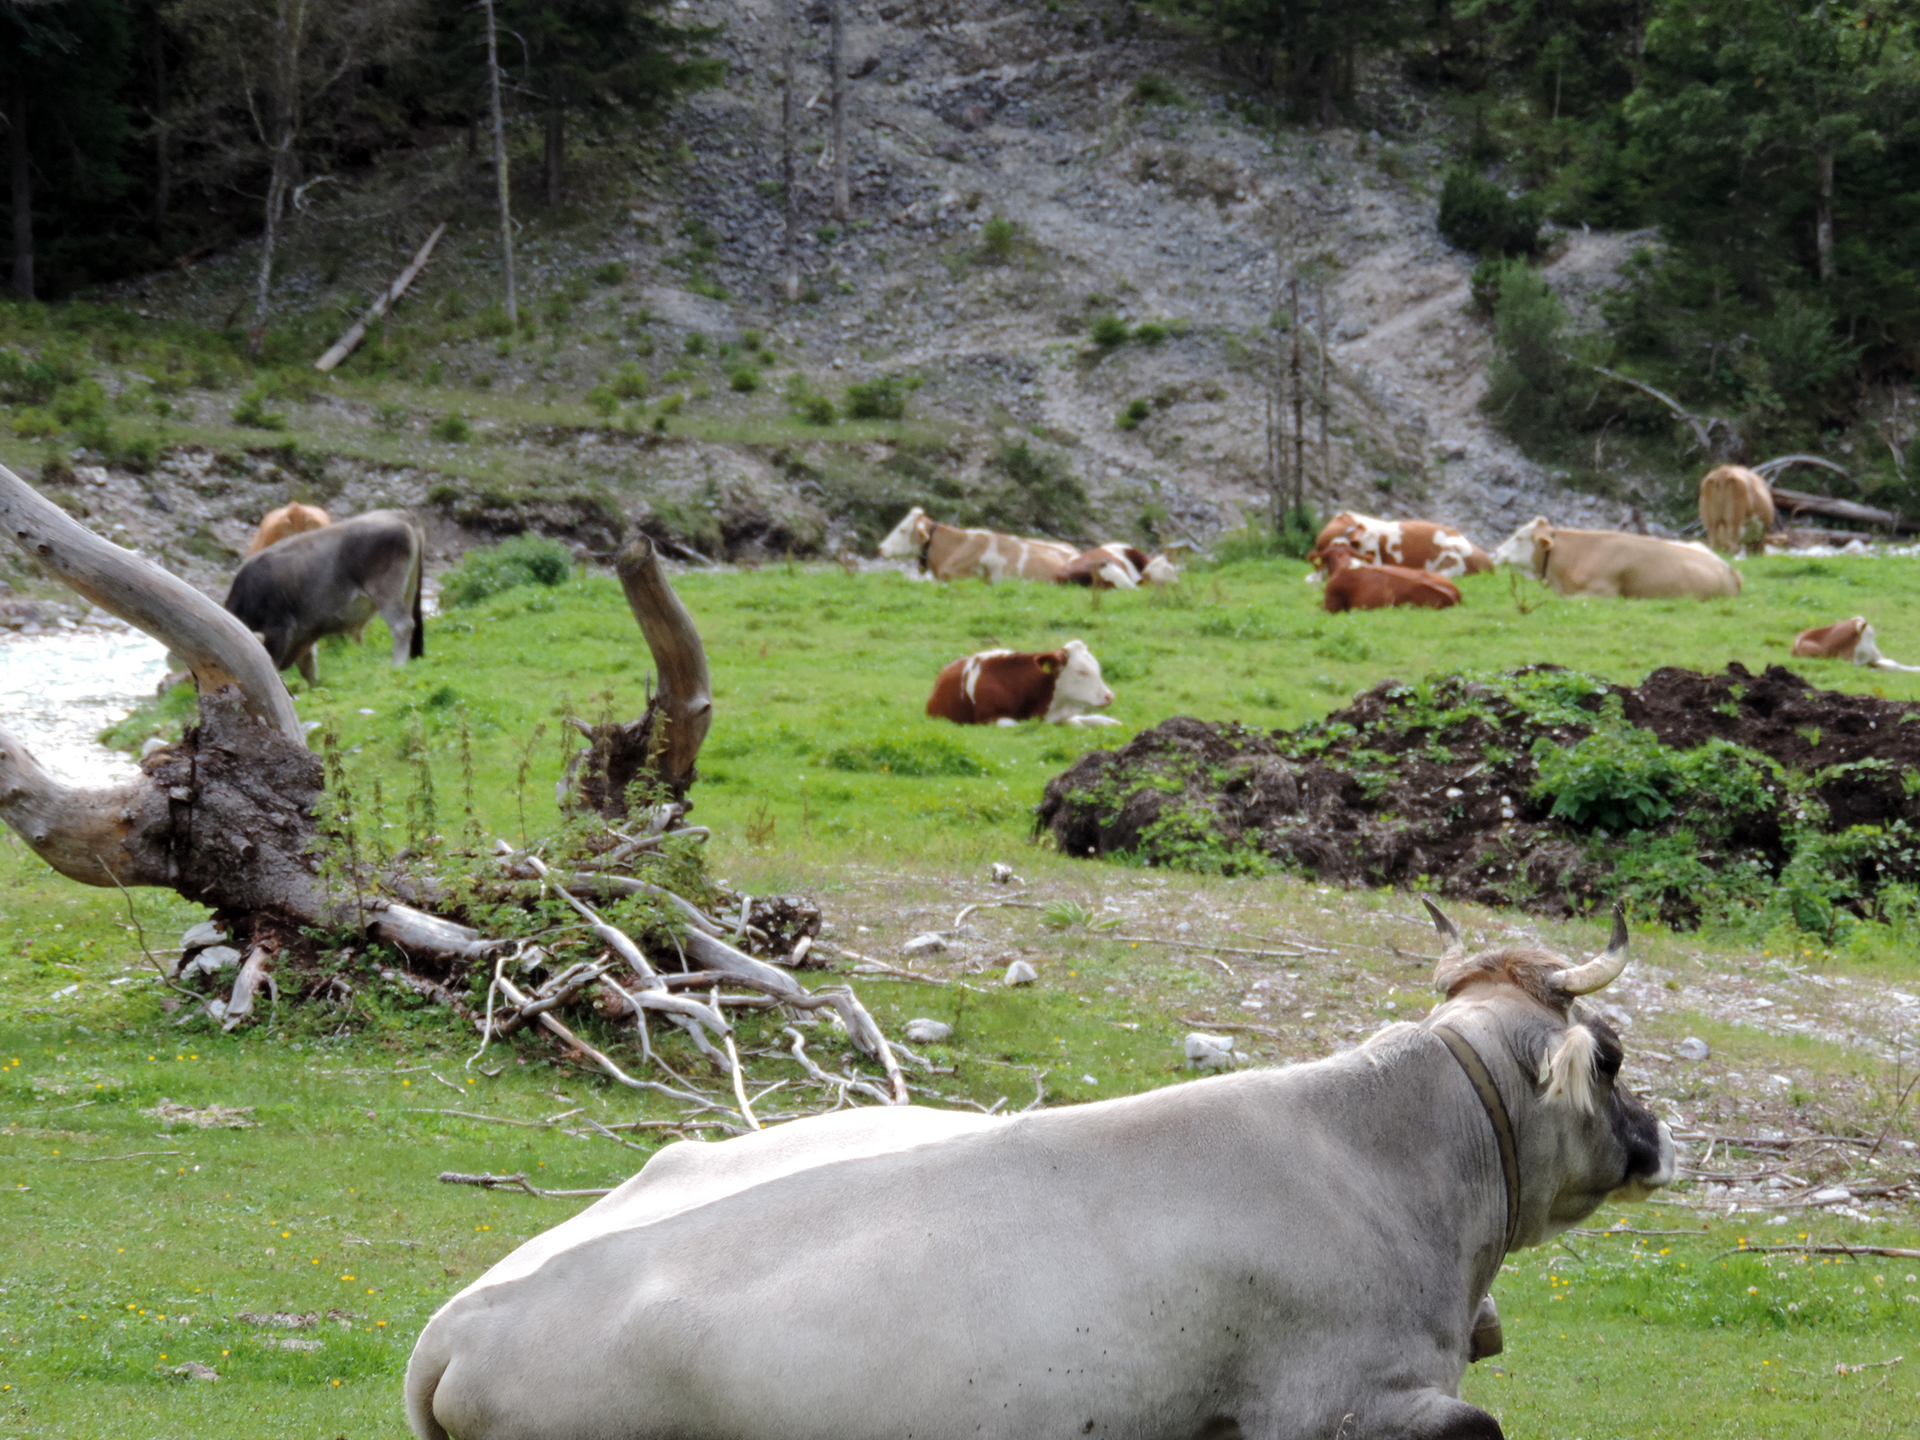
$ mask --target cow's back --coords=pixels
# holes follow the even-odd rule
[[[410,580],[417,596],[421,535],[408,516],[396,511],[378,511],[287,537],[248,559],[235,576],[223,605],[252,630],[270,636],[269,647],[277,664],[285,664],[287,655],[318,637],[352,627],[374,612],[365,591],[376,578]]]
[[[1739,595],[1742,584],[1738,572],[1706,547],[1623,532],[1556,530],[1536,541],[1536,556],[1546,546],[1545,563],[1536,563],[1536,571],[1559,595],[1571,597],[1650,599],[1675,598],[1725,598]]]

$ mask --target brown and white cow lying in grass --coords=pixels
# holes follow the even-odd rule
[[[976,574],[990,583],[1007,578],[1049,581],[1076,556],[1073,547],[1055,542],[1017,537],[991,531],[964,529],[935,522],[916,506],[880,544],[879,553],[883,558],[908,559],[917,557],[922,568],[936,580],[950,580]]]
[[[1083,551],[1066,564],[1054,577],[1055,583],[1084,585],[1096,589],[1136,589],[1142,582],[1161,586],[1178,583],[1178,569],[1163,555],[1149,556],[1138,548],[1111,543]]]
[[[1327,578],[1322,604],[1328,613],[1407,606],[1442,609],[1460,604],[1461,594],[1452,581],[1440,575],[1400,566],[1358,564],[1346,542],[1338,539],[1329,546],[1326,558]]]
[[[993,724],[1010,727],[1022,721],[1036,718],[1077,727],[1110,726],[1121,723],[1109,717],[1081,713],[1112,704],[1115,695],[1104,683],[1098,661],[1077,638],[1056,651],[1039,653],[992,650],[954,660],[941,671],[926,707],[927,715],[961,724]]]
[[[263,519],[246,553],[251,556],[290,536],[323,527],[331,523],[329,515],[324,509],[295,502],[268,513]]]
[[[1860,667],[1909,672],[1920,672],[1920,666],[1905,665],[1885,657],[1878,651],[1873,626],[1860,615],[1825,626],[1804,630],[1795,640],[1791,653],[1801,658],[1835,658],[1849,660]]]
[[[1492,571],[1494,561],[1457,528],[1434,522],[1414,520],[1387,520],[1344,510],[1326,523],[1307,558],[1316,573],[1308,576],[1312,581],[1325,566],[1331,545],[1343,541],[1349,548],[1356,565],[1391,565],[1451,576]]]

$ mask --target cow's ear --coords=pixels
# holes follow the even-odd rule
[[[1038,656],[1038,664],[1043,673],[1050,675],[1056,675],[1064,665],[1064,652],[1055,652]]]

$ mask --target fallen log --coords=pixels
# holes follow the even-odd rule
[[[1897,512],[1830,497],[1783,489],[1776,486],[1771,489],[1777,509],[1794,514],[1807,513],[1845,520],[1899,533],[1920,532],[1920,522]]]
[[[332,370],[357,347],[371,323],[381,318],[402,296],[429,259],[435,246],[448,226],[444,220],[434,230],[416,253],[411,262],[352,327],[330,348],[314,362],[314,368],[324,373]]]

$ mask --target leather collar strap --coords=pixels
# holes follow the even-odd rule
[[[920,550],[918,558],[919,571],[925,572],[930,569],[929,561],[931,546],[933,542],[933,534],[930,528],[927,540]]]
[[[1485,1063],[1467,1040],[1445,1024],[1434,1024],[1429,1031],[1447,1047],[1470,1081],[1493,1129],[1501,1162],[1506,1198],[1507,1220],[1505,1251],[1513,1251],[1519,1224],[1519,1175],[1516,1142],[1509,1113]]]

